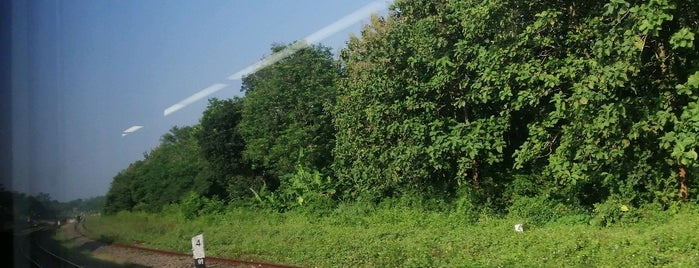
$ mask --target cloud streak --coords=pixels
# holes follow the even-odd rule
[[[129,134],[139,130],[142,128],[143,128],[143,126],[135,125],[134,126],[127,128],[129,129],[124,130],[121,136],[123,137]]]
[[[370,16],[374,13],[387,8],[391,1],[379,0],[370,3],[311,34],[280,51],[271,55],[228,76],[228,80],[235,80],[240,79],[257,71],[273,64],[293,54],[299,50],[321,41],[345,29]],[[227,84],[220,83],[216,83],[186,98],[179,102],[168,107],[163,111],[163,115],[167,116],[188,106],[228,86]],[[121,133],[123,137],[143,127],[141,126],[134,126]]]
[[[296,42],[290,46],[288,46],[280,51],[274,53],[267,57],[229,76],[228,79],[231,80],[242,79],[243,77],[253,73],[259,70],[275,63],[293,54],[297,51],[304,48],[310,46],[303,40]]]
[[[164,116],[167,116],[201,99],[222,89],[228,86],[227,84],[216,83],[208,87],[203,89],[198,92],[179,102],[169,107],[164,110]]]
[[[387,3],[383,1],[374,1],[325,27],[311,34],[278,52],[274,53],[251,65],[233,74],[228,77],[229,80],[235,80],[240,79],[257,71],[273,64],[293,54],[297,51],[313,44],[316,44],[325,39],[347,28],[368,17],[372,14],[387,7]]]
[[[304,38],[305,42],[312,44],[319,42],[333,35],[338,32],[347,28],[368,17],[372,14],[380,10],[387,8],[387,4],[383,1],[375,1],[370,3],[348,15],[321,29]]]

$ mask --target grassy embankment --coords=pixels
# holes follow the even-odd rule
[[[371,208],[356,205],[341,207],[324,216],[310,216],[295,212],[282,214],[240,208],[230,209],[225,213],[188,220],[173,209],[162,214],[129,213],[89,218],[86,223],[93,237],[104,237],[125,243],[140,243],[145,246],[182,252],[191,252],[190,237],[204,233],[207,256],[213,256],[281,263],[310,267],[647,267],[652,266],[675,267],[699,267],[699,210],[694,207],[676,213],[664,212],[652,213],[635,222],[618,224],[608,227],[599,227],[590,224],[558,221],[540,226],[527,226],[524,233],[515,233],[513,227],[519,219],[481,216],[475,222],[455,213],[428,212],[409,208]]]

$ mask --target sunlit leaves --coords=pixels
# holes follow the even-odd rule
[[[671,44],[673,49],[682,48],[691,48],[694,46],[694,42],[695,34],[687,27],[681,29],[677,32],[673,34],[670,40],[670,44]]]
[[[200,126],[188,127],[174,127],[167,133],[161,136],[161,144],[152,150],[145,159],[137,161],[122,171],[115,177],[108,193],[105,210],[112,212],[123,210],[130,210],[157,211],[166,205],[179,202],[181,197],[191,191],[198,191],[199,182],[197,179],[201,174],[205,174],[206,165],[201,157],[196,138]]]
[[[333,144],[333,130],[331,126],[329,108],[335,102],[335,80],[338,74],[338,70],[329,48],[319,45],[299,50],[292,55],[245,78],[242,83],[246,93],[241,111],[242,117],[238,129],[245,142],[244,158],[252,163],[256,169],[263,170],[273,177],[279,177],[294,172],[299,160],[304,166],[319,169],[327,168],[332,161],[330,153]],[[285,46],[273,46],[272,51],[282,50]],[[297,159],[300,151],[304,152],[304,159]]]
[[[699,167],[697,160],[697,150],[699,150],[699,94],[696,93],[699,88],[699,70],[689,77],[687,82],[677,86],[678,92],[689,95],[692,99],[686,106],[682,107],[680,116],[672,121],[673,128],[662,137],[660,145],[662,148],[670,151],[670,156],[674,163],[680,164],[689,167]]]
[[[695,51],[699,6],[688,0],[610,1],[455,1],[397,0],[386,17],[373,16],[359,37],[352,37],[341,54],[339,80],[329,51],[316,48],[305,50],[246,78],[240,132],[245,139],[244,156],[262,169],[278,177],[297,171],[297,160],[316,170],[331,165],[339,190],[348,199],[363,197],[380,198],[410,192],[448,196],[462,190],[489,196],[481,202],[512,202],[506,191],[514,177],[529,177],[541,185],[531,193],[547,193],[546,197],[589,207],[611,198],[624,199],[630,207],[643,202],[671,202],[677,187],[677,166],[687,167],[690,180],[696,174],[699,146],[699,52]],[[293,202],[308,204],[307,195]],[[207,150],[228,151],[211,145]],[[206,131],[217,133],[218,126]],[[305,159],[298,159],[300,149]],[[297,178],[311,178],[299,173]]]
[[[645,4],[640,5],[631,8],[630,11],[641,19],[637,29],[644,34],[648,34],[653,36],[657,36],[662,28],[664,22],[672,20],[674,16],[669,12],[675,8],[674,1],[668,0],[652,0]]]

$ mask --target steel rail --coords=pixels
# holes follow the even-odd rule
[[[55,254],[52,252],[39,245],[37,244],[39,243],[34,243],[36,247],[37,247],[50,256],[54,259],[59,261],[60,263],[65,264],[61,267],[67,267],[65,265],[69,265],[69,266],[78,268],[82,268],[83,267],[67,259]]]
[[[42,267],[70,267],[81,268],[83,267],[55,253],[40,245],[37,241],[38,232],[46,231],[51,226],[42,226],[38,227],[33,227],[26,230],[25,234],[17,236],[21,239],[27,239],[29,248],[20,247],[21,252],[24,257],[32,267],[44,268]],[[44,263],[50,261],[50,263]]]
[[[272,263],[240,260],[215,257],[210,257],[206,256],[206,263],[215,263],[236,266],[245,266],[263,268],[301,268],[298,266],[293,266],[289,265]],[[150,248],[133,245],[122,244],[120,243],[111,242],[110,245],[121,248],[134,250],[176,257],[192,257],[192,255],[183,253]],[[98,239],[94,239],[80,231],[77,222],[74,226],[76,232],[87,239],[95,241],[101,241]],[[84,224],[84,220],[79,222],[83,229],[90,231]]]

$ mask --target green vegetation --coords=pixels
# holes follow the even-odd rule
[[[437,212],[396,204],[404,201],[397,200],[376,206],[365,204],[342,205],[325,216],[314,216],[293,211],[282,213],[233,207],[222,213],[211,214],[192,220],[185,220],[182,214],[173,208],[157,214],[138,212],[121,212],[112,216],[92,217],[85,221],[92,237],[116,238],[120,242],[187,253],[191,251],[190,238],[198,234],[204,234],[207,256],[211,256],[291,264],[307,267],[652,267],[696,267],[699,263],[699,234],[695,231],[699,226],[699,211],[696,207],[645,215],[642,222],[623,222],[611,227],[596,227],[570,217],[540,225],[526,224],[524,233],[515,233],[513,225],[523,221],[516,217],[494,218],[485,214],[470,218],[458,212]],[[640,213],[633,209],[624,213]]]
[[[295,172],[297,163],[316,169],[328,167],[332,159],[330,152],[333,146],[333,130],[330,116],[327,110],[334,104],[335,92],[335,82],[339,69],[328,47],[312,46],[300,50],[272,65],[244,78],[242,88],[246,94],[243,101],[242,118],[238,127],[246,145],[244,152],[245,157],[253,162],[254,166],[263,171],[265,180],[278,180],[284,175]],[[286,47],[274,45],[271,52],[280,52]],[[303,159],[296,158],[303,151]]]
[[[185,196],[188,191],[201,192],[206,184],[206,163],[200,155],[200,150],[196,137],[200,127],[174,127],[167,133],[162,136],[160,145],[150,153],[144,155],[144,159],[133,163],[126,169],[115,176],[109,191],[106,196],[105,213],[111,213],[126,209],[135,209],[149,211],[158,211],[165,205],[178,201]]]
[[[243,79],[244,97],[227,100],[212,99],[197,126],[175,127],[163,137],[160,145],[114,177],[103,211],[114,216],[99,221],[122,221],[129,217],[164,224],[169,228],[123,223],[154,245],[179,248],[178,242],[198,231],[222,235],[214,253],[307,265],[348,266],[499,266],[602,266],[668,264],[680,266],[696,263],[694,230],[696,219],[699,131],[699,20],[699,7],[692,0],[604,1],[581,4],[576,1],[459,1],[397,0],[386,17],[374,16],[359,36],[351,38],[336,60],[326,46],[293,43],[293,54]],[[509,231],[516,219],[535,228],[518,236]],[[272,45],[272,53],[283,52],[287,45]],[[115,230],[109,235],[128,238],[126,232]]]
[[[209,168],[201,173],[203,174],[210,173],[205,176],[205,186],[202,192],[205,196],[216,196],[222,198],[240,199],[251,196],[250,187],[258,188],[260,184],[257,179],[250,163],[242,155],[245,145],[245,141],[238,131],[236,126],[241,122],[242,99],[235,98],[226,100],[211,99],[208,106],[201,119],[201,129],[197,134],[197,140],[206,163],[209,163]]]
[[[35,195],[31,195],[6,189],[0,184],[0,217],[2,231],[12,231],[16,224],[25,224],[28,220],[41,221],[54,221],[68,218],[72,218],[83,213],[97,213],[101,211],[105,204],[105,197],[101,196],[84,199],[78,199],[67,202],[60,202],[53,199],[48,193],[40,193]]]
[[[197,126],[175,127],[162,137],[162,144],[114,177],[104,212],[113,213],[124,210],[157,212],[166,205],[178,203],[190,193],[223,201],[255,200],[265,207],[284,211],[301,206],[331,207],[340,203],[367,200],[374,202],[409,195],[506,215],[510,206],[529,201],[559,204],[573,211],[604,213],[605,202],[620,202],[637,207],[657,203],[662,210],[681,202],[697,202],[697,188],[690,187],[699,167],[696,153],[699,142],[699,55],[697,48],[697,6],[685,0],[636,2],[617,0],[580,6],[573,1],[547,1],[532,3],[505,0],[484,2],[460,1],[396,1],[387,17],[374,17],[358,37],[352,37],[337,59],[322,45],[293,44],[293,53],[243,79],[244,97],[227,100],[212,99]],[[271,53],[285,53],[286,45],[272,45]]]

